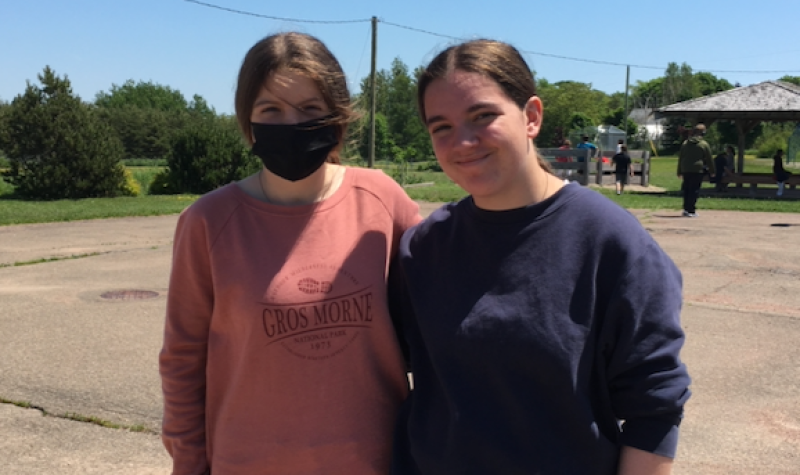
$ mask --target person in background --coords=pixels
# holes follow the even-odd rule
[[[533,144],[542,127],[543,109],[530,68],[514,46],[493,40],[475,40],[449,47],[435,57],[419,76],[417,97],[420,114],[430,135],[435,155],[445,174],[469,194],[465,199],[443,206],[403,236],[398,257],[390,275],[395,290],[390,301],[407,344],[414,386],[398,420],[392,471],[398,475],[487,474],[523,474],[662,475],[670,473],[690,379],[679,355],[685,337],[680,324],[681,276],[677,267],[633,215],[603,196],[581,186],[567,185],[553,175]]]
[[[783,195],[785,182],[788,180],[792,173],[784,169],[783,164],[783,149],[778,149],[773,157],[773,172],[776,181],[778,185],[778,189],[776,195],[779,197]]]
[[[734,174],[736,170],[735,161],[736,156],[736,151],[734,147],[729,144],[726,148],[727,162],[727,166],[730,173]]]
[[[692,131],[692,136],[683,142],[680,151],[677,168],[677,176],[683,179],[682,187],[683,195],[683,217],[697,217],[696,204],[704,175],[708,172],[712,177],[715,173],[714,163],[709,145],[703,138],[707,129],[704,124],[696,124]]]
[[[728,152],[724,152],[717,155],[714,160],[716,174],[714,175],[715,191],[722,192],[727,191],[727,177],[732,174],[728,165]]]
[[[624,187],[628,182],[629,177],[632,177],[634,173],[632,161],[630,156],[627,152],[627,146],[621,145],[620,151],[612,157],[612,161],[615,167],[615,174],[616,194],[621,195],[624,191]]]
[[[264,166],[259,172],[204,195],[182,213],[176,227],[163,345],[159,360],[164,400],[162,441],[173,460],[173,475],[228,474],[387,474],[390,464],[392,434],[397,412],[409,389],[405,362],[388,310],[386,286],[389,263],[405,230],[419,221],[418,207],[395,181],[380,171],[342,166],[339,159],[348,124],[355,119],[345,77],[338,61],[321,41],[306,34],[290,32],[265,37],[250,49],[242,62],[235,94],[235,111],[242,135]]]
[[[571,156],[556,156],[554,161],[561,163],[566,163],[573,162],[575,159]],[[559,176],[566,179],[572,175],[573,171],[572,169],[561,169],[563,170],[558,170]],[[568,150],[572,148],[572,142],[568,139],[564,139],[563,143],[559,148],[559,150]]]
[[[572,144],[570,140],[569,139],[565,139],[562,144],[559,148],[561,150],[568,150],[572,148]],[[573,157],[565,156],[557,156],[556,158],[556,162],[567,163],[567,162],[571,162],[573,161]]]
[[[590,161],[598,152],[598,147],[589,141],[589,136],[584,135],[581,142],[575,148],[582,149],[587,149],[591,150],[589,157]],[[581,162],[585,161],[585,157],[579,157],[577,161]]]
[[[624,141],[623,139],[619,139],[617,144],[615,153],[620,153],[622,150],[623,145],[624,147]]]

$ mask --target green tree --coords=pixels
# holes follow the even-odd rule
[[[723,78],[717,78],[714,74],[707,72],[699,72],[694,74],[694,78],[696,85],[696,91],[699,96],[705,96],[732,89],[734,87],[730,82]]]
[[[577,130],[582,130],[589,127],[595,126],[594,122],[590,117],[583,113],[579,112],[574,112],[569,120],[569,124],[568,126],[570,131]]]
[[[98,115],[109,124],[123,144],[125,152],[124,159],[139,158],[158,159],[163,157],[169,152],[169,139],[175,128],[180,128],[183,121],[178,121],[178,113],[168,113],[155,109],[132,106],[124,106],[111,108],[98,108]]]
[[[653,109],[661,107],[668,104],[664,100],[663,94],[664,86],[664,77],[659,77],[648,81],[639,81],[632,87],[631,100],[633,107],[640,108]]]
[[[699,96],[699,89],[691,68],[687,63],[682,63],[679,67],[677,63],[671,62],[666,68],[662,85],[663,89],[662,95],[666,105],[691,99]]]
[[[385,107],[385,113],[389,130],[396,145],[404,150],[405,158],[410,161],[414,161],[428,154],[425,146],[429,143],[428,134],[419,117],[416,105],[416,77],[412,78],[409,74],[408,68],[399,58],[395,58],[392,64],[389,76],[388,91],[388,101]]]
[[[417,79],[422,68],[417,68],[411,76],[408,68],[399,58],[395,58],[389,71],[381,70],[376,73],[376,111],[385,117],[390,140],[395,146],[388,157],[394,159],[396,155],[402,155],[405,160],[413,161],[432,157],[433,153],[427,131],[419,118],[416,102],[416,91]],[[369,107],[371,103],[371,94],[369,77],[362,79],[358,103],[363,106],[363,114],[368,116]],[[363,134],[368,136],[368,128],[363,128]],[[369,137],[361,137],[360,143]],[[376,156],[378,146],[376,142]]]
[[[387,120],[385,116],[381,113],[377,113],[375,117],[375,156],[377,160],[383,160],[392,159],[396,146],[389,131]],[[360,139],[358,148],[359,154],[362,159],[366,159],[369,155],[369,120],[368,116],[363,116],[359,124]]]
[[[800,86],[800,76],[794,76],[786,75],[778,79],[781,81],[791,83]]]
[[[617,127],[625,131],[628,137],[632,137],[638,134],[638,125],[633,120],[629,119],[625,120],[625,116],[623,108],[618,108],[610,111],[602,120],[603,124],[612,125]]]
[[[184,97],[180,92],[169,87],[149,82],[141,82],[136,83],[132,80],[128,80],[121,86],[113,84],[109,92],[100,91],[95,98],[95,104],[100,107],[112,108],[130,106],[176,112],[181,111],[186,111],[189,105]]]
[[[376,112],[381,113],[385,115],[387,106],[389,99],[389,73],[385,70],[376,71],[376,76],[375,80],[376,86]],[[361,80],[360,88],[360,92],[356,97],[356,104],[362,109],[367,112],[370,110],[372,97],[371,91],[370,76],[367,76]]]
[[[0,100],[0,168],[3,168],[7,166],[7,161],[5,157],[5,151],[8,147],[9,140],[8,135],[8,116],[10,112],[10,104]]]
[[[208,104],[202,96],[196,95],[188,103],[180,92],[169,87],[149,82],[135,82],[129,79],[122,86],[112,85],[110,92],[101,92],[96,95],[95,103],[101,110],[103,116],[117,133],[125,148],[125,158],[148,158],[153,159],[162,158],[168,153],[171,136],[196,120],[203,120],[216,116],[216,112]]]
[[[91,106],[83,103],[73,92],[68,78],[58,76],[47,66],[38,77],[41,86],[28,83],[25,92],[14,99],[8,112],[6,138],[9,169],[3,173],[4,180],[15,186],[15,192],[22,197],[36,199],[72,199],[94,197],[111,197],[126,193],[124,169],[120,162],[123,155],[122,145],[109,127],[97,115]]]
[[[591,84],[572,81],[563,81],[552,83],[540,78],[538,82],[537,93],[542,100],[544,107],[544,121],[537,140],[537,144],[542,147],[559,146],[565,134],[577,126],[573,123],[573,119],[578,113],[586,123],[598,124],[608,111],[608,97],[604,92],[593,89]]]
[[[189,113],[200,117],[209,118],[216,116],[216,112],[213,107],[209,106],[206,100],[202,96],[195,94],[192,100],[188,105],[187,110]]]

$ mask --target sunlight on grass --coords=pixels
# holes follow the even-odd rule
[[[197,199],[198,195],[147,195],[147,190],[153,178],[164,166],[129,166],[132,176],[142,185],[143,195],[138,197],[98,198],[75,200],[41,201],[28,201],[19,199],[13,195],[13,187],[0,179],[0,225],[52,222],[120,217],[166,215],[179,213]],[[411,198],[419,201],[442,202],[458,201],[467,194],[443,173],[435,170],[435,162],[411,163],[407,165],[388,162],[378,162],[375,166],[397,180],[413,186],[405,188]],[[619,197],[611,189],[596,190],[627,209],[670,209],[679,210],[683,207],[680,192],[681,181],[676,175],[677,157],[654,157],[651,161],[650,183],[656,189],[665,189],[662,193],[636,192],[629,191]],[[739,197],[702,197],[700,203],[701,209],[769,212],[800,212],[800,202],[786,199]],[[771,173],[772,160],[746,157],[745,170],[749,172]],[[712,186],[705,182],[704,187]]]

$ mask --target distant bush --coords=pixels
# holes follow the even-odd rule
[[[418,171],[425,171],[442,172],[442,168],[437,160],[431,160],[418,163],[417,168]]]
[[[2,173],[3,179],[15,187],[15,193],[24,198],[49,200],[120,196],[131,192],[126,186],[123,166],[120,161],[123,155],[122,145],[108,125],[99,119],[92,106],[82,103],[79,97],[73,95],[70,83],[67,78],[59,78],[48,66],[39,77],[42,87],[29,84],[24,93],[14,99],[7,112],[7,125],[3,140],[9,168]]]
[[[763,141],[758,145],[756,156],[759,158],[772,158],[775,154],[778,149],[786,150],[786,141],[782,140],[778,137],[773,136],[768,139]]]
[[[786,151],[788,139],[791,135],[793,128],[793,124],[769,124],[764,127],[763,134],[755,141],[756,155],[760,158],[772,158],[778,149]]]
[[[164,158],[133,158],[129,159],[123,159],[123,165],[130,167],[163,167],[167,166],[167,160]]]
[[[124,171],[124,178],[125,182],[122,190],[122,194],[128,196],[138,196],[142,194],[141,184],[136,180],[130,170],[126,169]]]
[[[150,186],[150,194],[164,194],[181,193],[202,194],[229,183],[243,178],[259,170],[262,162],[247,150],[232,120],[224,117],[214,117],[196,121],[174,135],[171,142],[170,151],[167,156],[167,171],[156,176]]]

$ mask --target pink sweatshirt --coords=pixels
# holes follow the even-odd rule
[[[397,410],[408,390],[404,363],[387,309],[385,286],[389,262],[404,231],[419,220],[418,207],[391,178],[379,171],[347,167],[340,189],[322,203],[304,206],[276,206],[251,198],[233,183],[205,195],[183,212],[177,225],[160,369],[164,396],[163,442],[174,460],[174,474],[202,474],[211,467],[212,475],[281,474],[388,474],[393,429]]]

